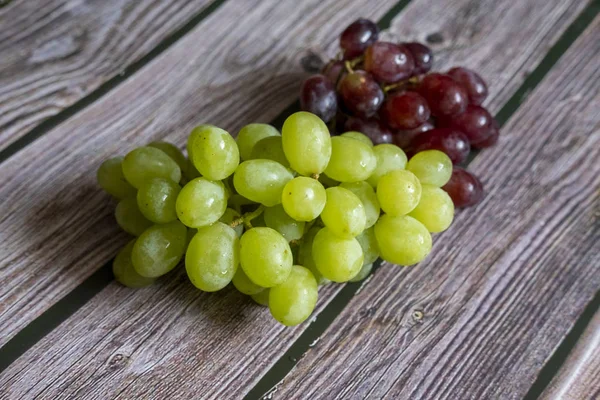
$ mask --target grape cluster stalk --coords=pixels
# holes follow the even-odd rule
[[[242,128],[235,139],[226,131],[213,125],[200,125],[192,130],[187,140],[187,158],[178,147],[166,142],[156,142],[134,149],[124,156],[108,159],[99,167],[97,178],[100,186],[119,201],[114,215],[120,227],[134,237],[117,255],[113,263],[114,278],[124,285],[134,288],[150,285],[174,269],[183,259],[189,281],[201,291],[214,292],[231,285],[260,304],[268,307],[274,319],[287,326],[297,325],[309,318],[317,302],[319,285],[365,280],[377,258],[402,266],[414,265],[428,256],[432,246],[432,234],[446,230],[454,218],[454,203],[442,186],[452,184],[453,164],[450,157],[436,148],[417,152],[409,159],[404,151],[393,143],[374,143],[368,135],[355,131],[332,137],[325,121],[312,113],[301,111],[287,117],[280,132],[269,124],[251,124]]]

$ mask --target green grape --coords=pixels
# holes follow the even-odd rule
[[[435,233],[444,231],[451,225],[454,215],[454,205],[452,200],[446,192],[440,188],[430,185],[424,184],[422,187],[422,192],[420,200],[416,208],[408,214],[423,224],[427,228],[429,232]]]
[[[261,213],[260,215],[252,219],[251,222],[252,227],[267,227],[266,223],[264,219],[264,213]]]
[[[361,233],[365,229],[366,219],[365,208],[360,200],[354,193],[347,189],[340,187],[326,188],[327,202],[321,214],[321,219],[326,227],[341,238],[351,239]]]
[[[380,144],[373,147],[373,150],[377,160],[377,166],[367,181],[372,187],[376,187],[381,177],[389,172],[396,170],[401,170],[405,169],[407,162],[407,156],[401,148],[392,144]]]
[[[452,174],[453,166],[451,159],[444,153],[438,150],[427,150],[415,154],[409,161],[406,168],[414,174],[415,174],[422,184],[429,184],[438,187],[444,186],[449,180]]]
[[[107,193],[119,199],[122,199],[136,195],[136,190],[125,178],[122,168],[123,157],[115,157],[107,160],[102,163],[97,172],[97,180],[99,184]]]
[[[239,149],[235,141],[228,132],[215,126],[209,125],[200,125],[192,130],[188,139],[188,152],[193,164],[202,176],[211,180],[221,180],[226,178],[234,172],[240,161]]]
[[[374,264],[370,263],[368,264],[364,264],[359,272],[356,276],[349,280],[349,282],[358,282],[363,280],[369,276],[372,270],[373,265]]]
[[[377,186],[377,195],[381,208],[384,212],[393,216],[404,215],[410,212],[416,207],[420,199],[422,190],[420,180],[413,174],[406,170],[394,170],[381,177]]]
[[[288,182],[283,189],[282,198],[282,204],[285,211],[289,216],[298,221],[311,221],[319,216],[325,206],[327,198],[325,189],[320,182],[312,178],[304,177],[296,177]]]
[[[364,181],[359,182],[345,183],[340,184],[340,187],[351,191],[359,198],[364,207],[366,216],[365,229],[374,225],[379,217],[380,213],[380,205],[374,190],[368,183]]]
[[[303,266],[307,268],[312,272],[314,276],[317,281],[318,285],[324,285],[330,283],[331,281],[327,279],[321,274],[317,268],[312,255],[312,248],[314,239],[316,235],[321,229],[320,227],[312,226],[303,238],[303,240],[299,247],[298,252],[298,263]]]
[[[269,308],[272,315],[277,321],[287,326],[294,326],[299,324],[306,320],[312,313],[316,305],[318,298],[318,285],[313,275],[308,269],[298,265],[294,265],[287,279],[281,284],[270,289],[269,294]]]
[[[220,182],[211,181],[204,178],[195,178],[184,186],[181,190],[176,201],[176,209],[179,220],[189,227],[196,228],[209,225],[219,220],[225,212],[227,206],[227,202],[224,185]]]
[[[149,278],[139,275],[135,270],[132,263],[131,256],[136,239],[133,239],[119,251],[113,262],[112,270],[116,280],[123,285],[132,288],[141,288],[150,285],[155,282],[156,278]]]
[[[313,242],[312,252],[312,256],[318,270],[325,278],[335,282],[345,282],[356,276],[362,267],[364,258],[360,243],[354,238],[348,239],[340,238],[327,227],[321,229],[316,235]]]
[[[188,182],[198,177],[202,177],[198,171],[189,158],[186,162],[186,168],[183,173],[185,177]]]
[[[179,220],[165,224],[155,225],[149,228],[137,239],[132,251],[132,263],[137,273],[145,277],[159,277],[171,271],[179,262],[184,254],[187,238],[187,229]],[[193,245],[193,238],[190,244]]]
[[[323,173],[319,175],[318,180],[322,185],[326,188],[337,186],[341,183],[327,176],[327,175]]]
[[[332,151],[330,161],[324,172],[330,177],[341,182],[355,182],[365,180],[370,176],[377,166],[376,158],[371,147],[360,141],[346,137],[336,136],[331,139]]]
[[[156,178],[145,182],[140,187],[137,193],[137,201],[140,212],[149,220],[155,223],[165,223],[173,221],[177,219],[175,204],[181,188],[179,185],[169,180],[161,178]]]
[[[375,226],[375,233],[379,247],[381,258],[386,261],[396,264],[406,266],[415,264],[426,258],[430,251],[432,246],[431,236],[424,225],[415,219],[409,216],[393,216],[385,214],[381,217]]]
[[[232,222],[241,218],[241,214],[235,210],[231,208],[227,208],[224,213],[219,220],[221,222],[229,226]],[[238,224],[233,228],[235,231],[238,237],[242,237],[241,236],[243,232],[243,224]]]
[[[198,230],[194,228],[187,228],[186,237],[186,241],[185,252],[187,252],[187,249],[193,237],[194,237]]]
[[[232,282],[238,291],[244,294],[248,295],[252,295],[260,293],[266,290],[268,290],[263,287],[256,284],[250,280],[250,279],[245,273],[242,268],[238,268],[233,278]]]
[[[122,167],[124,176],[130,184],[138,189],[144,182],[154,178],[161,178],[168,179],[176,183],[180,182],[181,176],[181,170],[175,161],[162,151],[153,147],[140,147],[128,153],[123,160]]]
[[[229,198],[228,199],[228,207],[229,207],[239,212],[241,212],[241,207],[247,205],[256,205],[257,203],[250,200],[238,194],[234,194]]]
[[[278,162],[285,167],[288,168],[290,167],[289,161],[287,159],[283,150],[282,140],[281,136],[272,136],[260,140],[254,147],[249,158],[250,160],[259,159],[266,159]]]
[[[360,234],[356,238],[360,245],[363,252],[363,264],[369,264],[374,262],[379,256],[379,250],[377,241],[374,230],[374,227],[370,227],[372,228],[367,229]]]
[[[239,239],[234,229],[220,222],[217,222],[212,225],[200,228],[190,243],[185,258],[185,264],[187,275],[194,286],[201,290],[208,292],[214,292],[222,289],[230,283],[235,274],[239,264]]]
[[[237,192],[244,197],[251,200],[262,204],[268,207],[274,206],[281,203],[283,189],[287,182],[293,179],[291,172],[283,166],[275,161],[263,159],[245,161],[239,165],[234,175],[234,186]]]
[[[155,141],[148,144],[147,146],[156,148],[166,153],[169,157],[175,161],[180,168],[183,174],[187,169],[187,159],[179,148],[173,144],[165,141]]]
[[[339,135],[342,137],[352,138],[353,139],[358,140],[366,144],[370,147],[373,147],[374,145],[371,139],[366,135],[360,132],[356,131],[349,131]]]
[[[259,123],[253,123],[243,127],[239,132],[236,141],[239,148],[240,156],[242,160],[250,160],[253,149],[258,142],[267,137],[280,137],[279,131],[271,125]]]
[[[117,205],[115,211],[115,218],[119,226],[126,232],[134,236],[139,236],[147,229],[153,225],[152,221],[148,220],[141,212],[138,207],[137,200],[135,196],[121,200]]]
[[[266,227],[258,227],[246,231],[242,236],[240,240],[240,256],[241,266],[248,277],[255,283],[263,287],[272,287],[283,283],[287,278],[291,270],[293,262],[293,257],[289,244],[283,236],[273,229]]]
[[[257,304],[268,307],[268,305],[270,289],[266,289],[256,294],[254,294],[250,296]]]
[[[281,205],[276,205],[278,206],[269,207],[264,210],[264,219],[267,227],[271,228],[279,232],[287,241],[298,240],[303,236],[304,232],[305,222],[296,221],[296,220],[289,216]]]
[[[290,163],[291,167],[301,175],[310,176],[322,173],[325,169],[330,159],[332,150],[331,143],[331,138],[327,127],[324,122],[315,115],[307,112],[297,112],[288,117],[284,123],[282,130],[282,141],[285,154]]]

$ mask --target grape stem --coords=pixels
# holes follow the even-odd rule
[[[353,73],[354,71],[354,69],[353,68],[357,66],[359,64],[364,61],[364,56],[361,56],[354,59],[345,61],[345,66],[348,73]]]
[[[318,180],[318,179],[320,175],[317,173],[313,174],[312,173],[311,178],[312,178],[316,180]]]
[[[251,212],[246,213],[239,218],[236,219],[231,222],[229,226],[233,228],[239,225],[244,224],[247,230],[252,228],[251,221],[253,219],[254,219],[260,215],[264,212],[265,208],[262,204],[255,210]]]
[[[419,82],[419,78],[420,77],[416,76],[410,78],[406,80],[401,81],[385,86],[381,87],[385,93],[391,92],[390,91],[405,87],[405,86],[417,84]]]

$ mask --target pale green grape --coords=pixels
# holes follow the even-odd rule
[[[227,208],[224,213],[219,220],[221,222],[227,225],[230,225],[233,221],[238,220],[241,216],[241,214],[235,210],[231,208]],[[233,229],[235,230],[238,237],[242,237],[241,236],[243,232],[243,224],[237,224]]]
[[[264,205],[270,207],[281,203],[283,189],[287,182],[293,179],[291,172],[283,166],[275,161],[263,159],[245,161],[240,164],[234,175],[234,187],[239,194],[246,198]]]
[[[327,127],[324,122],[315,115],[307,112],[297,112],[288,117],[284,123],[282,130],[283,147],[286,157],[290,163],[291,167],[301,175],[308,176],[319,174],[325,170],[330,159],[332,150],[331,143],[331,138]]]
[[[282,140],[281,136],[272,136],[260,140],[254,147],[249,158],[250,160],[259,159],[266,159],[278,162],[285,167],[288,168],[290,167],[289,161],[287,159],[283,150]]]
[[[429,184],[438,187],[444,186],[449,180],[452,174],[453,166],[451,159],[444,153],[438,150],[427,150],[415,154],[409,161],[406,168],[414,174],[415,174],[422,184]]]
[[[241,266],[246,274],[252,282],[263,287],[272,287],[283,283],[287,278],[291,270],[293,259],[292,253],[289,245],[286,239],[276,231],[267,227],[260,227],[247,230],[240,239],[240,256]]]
[[[407,162],[407,156],[401,148],[392,144],[380,144],[373,147],[373,151],[376,157],[377,165],[375,169],[367,181],[373,188],[377,187],[378,182],[381,177],[391,171],[405,169]]]
[[[251,222],[252,227],[267,227],[266,223],[264,219],[264,213],[261,213],[260,215],[252,219]]]
[[[356,131],[349,131],[340,135],[340,136],[350,138],[361,141],[362,142],[366,144],[370,147],[373,147],[373,143],[371,139],[366,135],[360,132]]]
[[[324,285],[330,283],[331,281],[327,279],[321,274],[317,268],[312,255],[312,248],[314,239],[316,235],[322,228],[314,225],[304,236],[302,242],[299,247],[298,252],[298,264],[299,264],[307,268],[312,272],[314,276],[317,281],[318,285]]]
[[[187,275],[194,286],[201,290],[208,292],[213,292],[222,289],[230,283],[235,274],[239,264],[239,239],[234,229],[220,222],[217,222],[212,225],[200,228],[189,244],[185,258],[185,264]]]
[[[327,198],[325,189],[322,184],[313,178],[303,177],[296,177],[288,182],[283,189],[282,198],[282,205],[288,215],[298,221],[310,221],[318,217],[325,206]]]
[[[305,222],[297,221],[288,215],[280,204],[275,206],[266,208],[264,211],[264,219],[267,227],[271,228],[279,232],[287,241],[298,240],[303,236],[304,232]]]
[[[228,132],[215,126],[209,125],[200,125],[192,130],[188,139],[188,152],[193,164],[202,176],[211,180],[221,180],[226,178],[234,172],[240,161],[239,149],[235,141]]]
[[[227,207],[227,202],[224,185],[220,182],[213,181],[203,178],[195,178],[184,186],[181,190],[176,201],[176,209],[179,220],[189,227],[196,228],[209,225],[217,221],[224,213]]]
[[[430,251],[432,246],[431,236],[426,227],[421,223],[415,219],[409,216],[391,216],[386,214],[381,217],[375,226],[375,233],[379,247],[381,258],[386,261],[396,264],[406,266],[415,264],[426,258]]]
[[[364,207],[366,216],[365,229],[373,226],[379,217],[380,213],[380,205],[374,190],[368,183],[364,181],[359,182],[345,183],[340,184],[341,187],[351,191],[359,198]]]
[[[359,272],[356,276],[349,280],[349,282],[358,282],[363,280],[369,276],[372,270],[373,265],[374,264],[370,263],[368,264],[364,264]]]
[[[165,223],[173,221],[177,219],[176,209],[175,204],[181,188],[179,185],[169,180],[161,178],[156,178],[143,183],[140,187],[137,193],[137,201],[139,209],[144,216],[149,220],[155,223]]]
[[[184,176],[188,182],[196,178],[201,176],[200,174],[189,158],[186,162],[186,168],[183,173],[184,173]]]
[[[181,170],[174,160],[161,150],[153,147],[140,147],[128,153],[123,160],[122,165],[123,173],[128,182],[137,189],[145,182],[154,178],[161,178],[168,179],[176,183],[180,182],[181,176]]]
[[[377,160],[373,151],[372,147],[356,139],[339,136],[331,138],[332,151],[330,160],[324,172],[330,177],[341,182],[355,182],[365,180],[372,174],[377,165]]]
[[[198,230],[195,228],[187,228],[186,241],[185,251],[187,251],[188,246],[192,239],[194,237]]]
[[[179,220],[165,224],[155,225],[149,228],[137,239],[132,251],[132,263],[137,273],[145,277],[159,277],[171,271],[179,262],[184,254],[187,238],[187,229]]]
[[[394,170],[381,177],[377,186],[377,196],[382,210],[386,213],[395,216],[407,214],[416,207],[420,199],[422,190],[420,181],[415,175],[408,171],[404,170]]]
[[[253,123],[243,127],[239,132],[236,141],[239,148],[240,156],[242,160],[249,160],[254,147],[261,140],[268,137],[280,136],[279,131],[271,125],[259,123]]]
[[[427,228],[429,232],[435,233],[444,231],[451,225],[454,215],[454,205],[452,200],[446,192],[440,188],[430,185],[424,184],[422,187],[422,192],[420,200],[416,208],[408,214],[423,224]]]
[[[294,265],[287,279],[281,284],[270,289],[269,296],[269,308],[272,315],[277,321],[287,326],[295,326],[306,320],[312,313],[316,305],[318,298],[318,286],[314,277],[310,271],[302,266]]]
[[[259,305],[268,307],[270,289],[266,289],[256,294],[251,295],[250,297]]]
[[[326,188],[337,186],[341,183],[327,176],[327,175],[323,173],[319,175],[318,180],[322,185]]]
[[[136,190],[125,178],[122,168],[123,157],[115,157],[107,160],[102,163],[97,172],[97,180],[100,186],[109,194],[119,199],[122,199],[136,195]]]
[[[365,209],[359,198],[349,190],[341,187],[326,188],[327,202],[321,214],[321,219],[326,227],[327,227],[334,233],[342,238],[352,238],[358,235],[365,229],[366,219]]]
[[[379,256],[379,250],[373,226],[372,228],[367,229],[360,234],[356,238],[360,245],[363,251],[363,264],[369,264],[374,262]]]
[[[149,278],[139,275],[135,270],[132,263],[131,256],[136,239],[133,239],[119,251],[113,262],[112,270],[116,280],[125,286],[132,288],[138,288],[148,286],[155,282],[156,278]]]
[[[340,238],[327,227],[321,229],[316,235],[313,242],[312,252],[312,256],[318,270],[325,278],[335,282],[345,282],[356,276],[362,267],[364,258],[360,243],[354,238],[348,239]]]
[[[138,206],[136,197],[134,196],[121,200],[117,205],[115,211],[115,218],[119,226],[126,232],[134,236],[139,236],[147,229],[153,225],[152,221],[148,220],[141,212]]]
[[[228,207],[229,207],[239,212],[241,212],[241,207],[245,205],[253,205],[258,204],[238,194],[233,194],[232,196],[228,198]]]
[[[165,141],[155,141],[148,144],[147,146],[156,148],[164,152],[177,163],[181,170],[184,175],[187,168],[187,159],[179,148],[173,144]]]
[[[248,295],[252,295],[260,293],[266,290],[268,290],[263,287],[256,284],[250,280],[243,270],[243,268],[238,268],[233,278],[232,282],[236,289],[242,293]]]

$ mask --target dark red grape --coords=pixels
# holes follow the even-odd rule
[[[464,87],[468,95],[469,102],[474,105],[481,105],[488,95],[488,89],[484,80],[475,72],[466,68],[460,67],[455,67],[448,71],[448,75],[452,77]]]
[[[377,41],[379,33],[379,29],[375,23],[366,19],[358,19],[358,20],[349,25],[342,33],[340,37],[340,46],[343,52],[345,59],[352,59],[362,55],[368,46]]]
[[[310,112],[316,115],[324,121],[328,122],[336,115],[337,109],[337,95],[333,83],[323,75],[313,75],[304,81],[301,91],[300,100],[302,110]]]
[[[411,53],[406,47],[387,42],[375,42],[366,49],[365,54],[364,66],[366,71],[372,74],[375,79],[382,83],[391,83],[406,79],[412,76],[415,64]]]
[[[382,107],[381,111],[383,119],[390,128],[397,130],[409,130],[417,128],[426,122],[430,116],[430,110],[426,100],[419,94],[413,91],[407,91],[407,92],[395,94],[388,96]]]
[[[376,119],[371,119],[363,120],[355,117],[351,117],[346,120],[345,127],[345,131],[357,131],[362,133],[369,137],[374,144],[392,143],[392,132],[380,121]]]
[[[339,79],[345,75],[346,71],[345,67],[344,62],[340,61],[331,61],[323,68],[322,73],[325,76],[335,85],[338,83]]]
[[[468,98],[465,89],[452,78],[447,75],[436,73],[432,73],[425,76],[422,81],[419,88],[420,94],[424,96],[430,106],[431,112],[434,116],[448,116],[458,114],[462,112],[466,109],[468,102]]]
[[[474,143],[472,143],[473,147],[480,149],[490,147],[496,144],[498,140],[499,136],[499,125],[495,119],[492,119],[492,124],[488,138],[482,141]]]
[[[475,176],[462,168],[454,166],[450,181],[441,188],[446,191],[452,199],[456,208],[462,208],[472,206],[480,202],[484,195],[483,186],[480,180]]]
[[[381,88],[369,73],[359,70],[348,74],[339,82],[338,89],[341,97],[345,106],[349,110],[356,116],[362,118],[369,118],[375,115],[383,103],[384,98],[384,94]]]
[[[434,129],[434,125],[430,122],[426,122],[417,128],[410,130],[403,130],[394,132],[393,139],[394,144],[400,147],[406,151],[408,151],[413,140],[421,134],[428,131]]]
[[[469,105],[465,111],[461,114],[456,115],[438,120],[440,126],[455,128],[465,133],[469,139],[470,143],[474,145],[474,144],[482,142],[488,139],[492,133],[492,123],[493,119],[487,110],[479,106]]]
[[[409,43],[404,43],[404,44],[412,54],[414,60],[415,66],[413,73],[415,75],[423,74],[428,72],[431,70],[433,63],[433,56],[432,52],[430,48],[420,43],[416,42],[411,42]]]
[[[458,164],[465,161],[470,151],[470,146],[468,138],[464,133],[452,128],[436,128],[420,134],[414,138],[410,146],[412,152],[416,153],[421,151],[434,149],[439,150],[447,154],[454,164]]]

